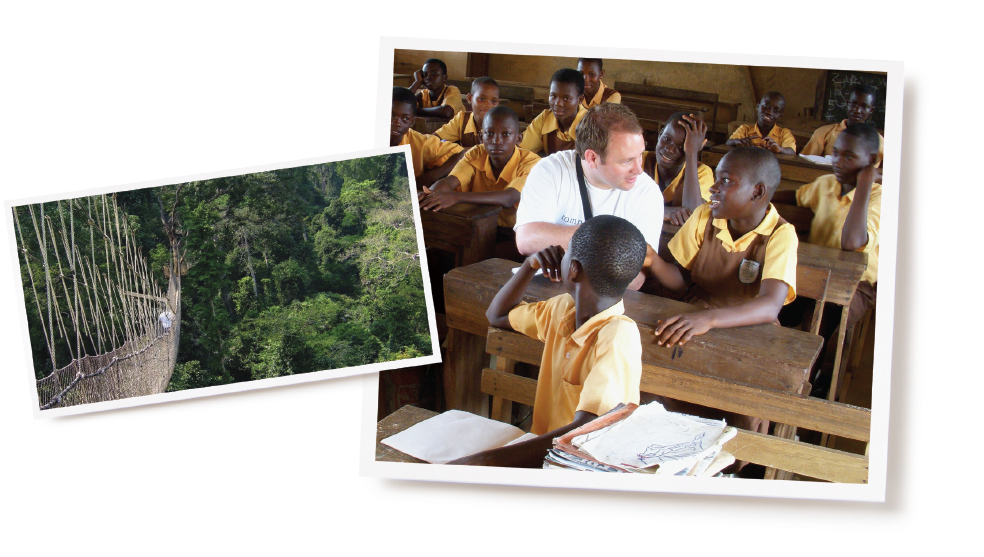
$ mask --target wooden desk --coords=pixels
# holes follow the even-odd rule
[[[812,365],[821,348],[822,338],[801,331],[766,325],[729,329],[716,329],[694,338],[684,347],[663,347],[655,344],[653,333],[658,320],[697,310],[696,306],[629,290],[624,297],[626,315],[635,320],[641,331],[644,363],[720,378],[727,381],[782,393],[800,394]],[[486,337],[489,324],[484,314],[494,296],[511,276],[516,263],[499,259],[492,259],[451,271],[444,278],[445,310],[449,329],[447,355],[444,367],[444,384],[447,407],[488,416],[488,399],[481,394],[480,380],[485,356]],[[530,302],[544,300],[562,293],[562,286],[541,277],[534,278],[523,299]]]
[[[436,412],[407,405],[377,422],[375,461],[396,462],[427,463],[421,460],[383,444],[382,440],[401,432],[425,420],[437,415]]]
[[[791,155],[779,154],[776,155],[781,167],[783,182],[778,189],[794,189],[803,184],[811,182],[821,176],[834,173],[831,166],[815,164],[798,155]],[[727,152],[731,151],[734,147],[722,144],[711,147],[702,151],[701,156],[701,162],[715,169],[719,162]]]
[[[502,208],[498,206],[460,203],[439,211],[420,210],[425,247],[451,252],[455,255],[455,267],[469,265],[489,258],[494,254],[496,239],[497,220]]]
[[[417,116],[412,127],[416,132],[424,134],[432,134],[450,121],[449,119],[437,117],[425,117]]]

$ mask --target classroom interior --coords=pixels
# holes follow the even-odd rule
[[[455,408],[520,424],[528,412],[523,385],[509,383],[514,375],[535,381],[539,350],[507,332],[489,329],[483,310],[517,263],[494,258],[496,208],[460,204],[438,213],[421,212],[444,363],[380,373],[377,419],[388,427],[409,427],[408,423],[396,424],[404,407],[422,408],[431,413]],[[644,368],[650,372],[648,381],[670,381],[680,390],[702,390],[701,404],[717,397],[742,398],[752,408],[767,406],[786,422],[774,418],[774,437],[797,439],[797,422],[813,443],[860,459],[846,460],[844,466],[866,469],[870,414],[876,311],[872,309],[850,330],[837,332],[835,370],[828,400],[811,399],[802,384],[802,371],[812,365],[810,336],[815,330],[780,332],[766,344],[747,350],[740,346],[754,333],[738,330],[715,330],[693,340],[685,358],[644,346]],[[856,82],[874,86],[878,92],[871,122],[884,135],[886,73],[849,70],[605,59],[603,83],[622,93],[622,101],[640,117],[649,151],[669,115],[680,110],[698,114],[708,125],[707,142],[700,161],[714,168],[727,150],[723,144],[740,124],[755,124],[757,103],[764,93],[777,90],[785,97],[785,110],[777,125],[792,130],[798,153],[817,128],[846,118],[846,90]],[[523,128],[545,108],[551,74],[559,68],[577,68],[578,57],[411,50],[395,50],[392,85],[407,87],[426,59],[437,58],[447,63],[449,84],[458,86],[464,99],[472,79],[488,75],[500,84],[500,103],[516,110]],[[838,251],[806,244],[812,213],[809,209],[776,205],[781,215],[794,225],[801,240],[797,276],[799,296],[818,300],[837,311],[847,307],[867,262],[863,253]],[[779,188],[793,190],[832,170],[794,155],[779,155],[783,178]],[[631,304],[643,316],[664,315],[682,303],[632,292],[626,297],[627,314]],[[769,479],[812,480],[818,476],[781,470],[770,467]],[[430,134],[448,120],[418,117],[413,129]],[[532,285],[529,300],[549,298],[554,285]],[[828,481],[867,481],[865,475],[831,475]],[[663,229],[663,246],[677,229],[667,222]],[[391,459],[385,448],[377,450],[377,459]],[[645,318],[634,317],[645,334]],[[780,350],[800,342],[804,349]],[[423,414],[405,415],[406,420],[419,420]]]

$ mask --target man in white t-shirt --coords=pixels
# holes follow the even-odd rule
[[[552,245],[560,245],[566,249],[573,232],[586,219],[575,165],[580,160],[592,215],[606,214],[622,217],[634,224],[643,234],[648,244],[654,248],[658,247],[663,221],[664,200],[658,185],[642,170],[642,155],[645,150],[642,128],[635,116],[625,105],[607,103],[591,108],[576,127],[576,150],[558,152],[540,160],[528,175],[519,206],[515,228],[517,247],[521,254],[529,255]]]

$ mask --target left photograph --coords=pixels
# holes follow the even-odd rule
[[[72,413],[223,393],[431,363],[438,360],[426,266],[420,257],[421,234],[405,148],[376,155],[232,174],[226,173],[129,190],[19,204],[7,208],[18,259],[26,326],[37,396],[36,415]]]

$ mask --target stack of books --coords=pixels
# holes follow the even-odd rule
[[[723,445],[737,434],[735,428],[727,426],[724,421],[716,421],[667,411],[658,403],[654,402],[640,407],[635,404],[621,405],[599,418],[556,439],[544,462],[543,468],[618,473],[639,473],[659,475],[713,476],[735,461],[734,457],[722,449]]]

